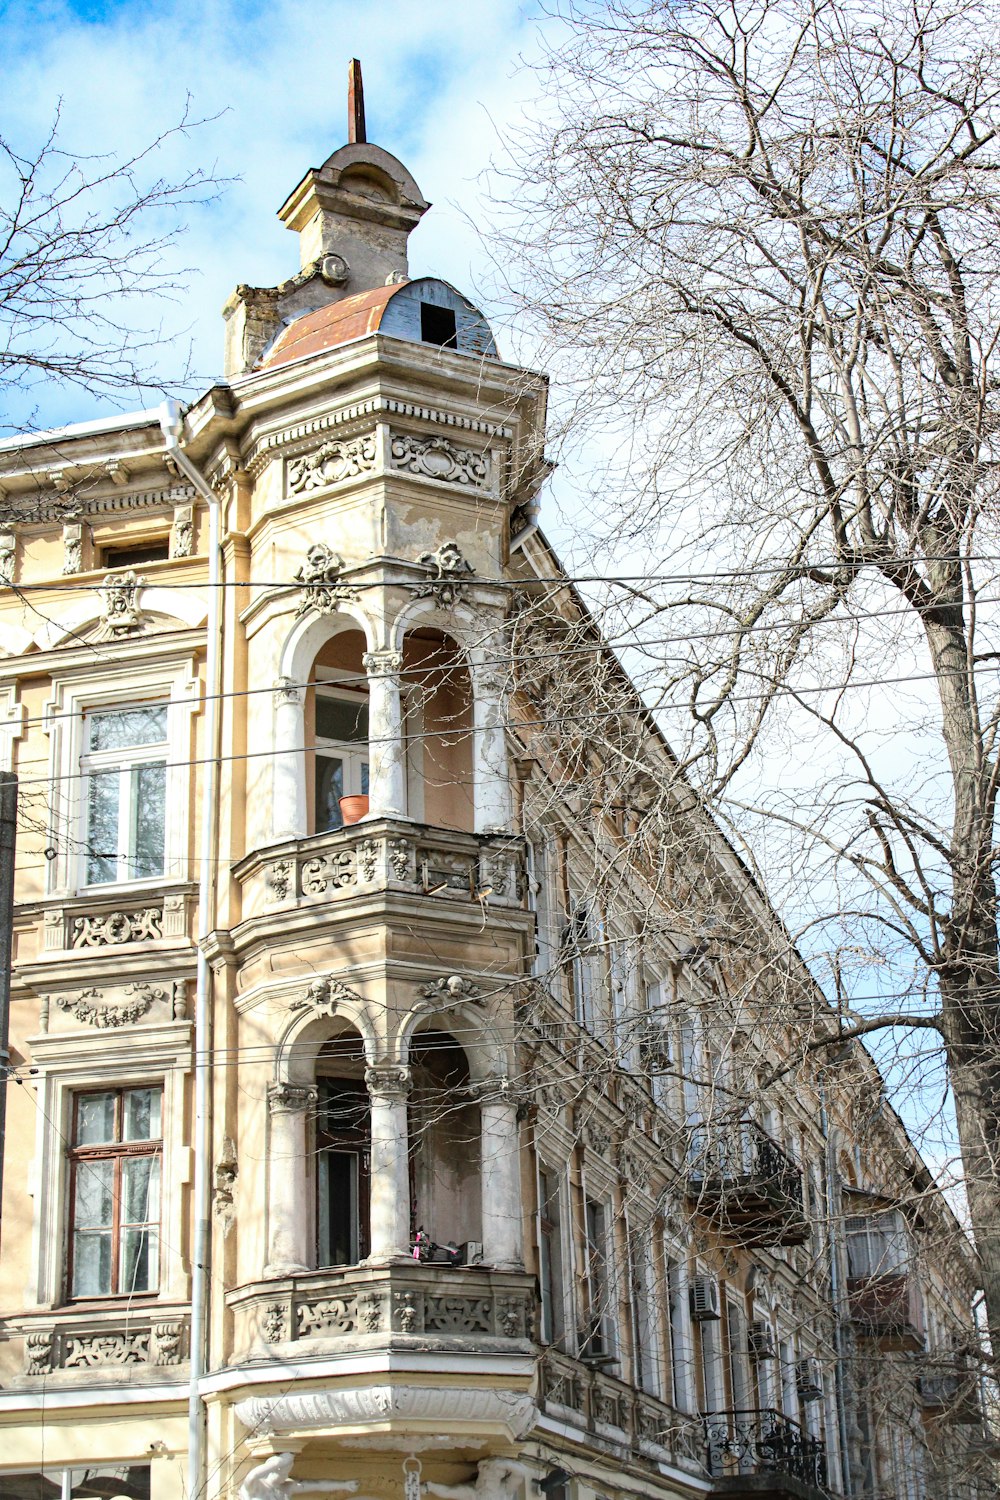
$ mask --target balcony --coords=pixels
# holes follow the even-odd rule
[[[708,1468],[715,1481],[711,1494],[726,1499],[752,1494],[774,1500],[824,1500],[828,1496],[825,1446],[793,1420],[774,1409],[720,1411],[706,1414],[704,1424]]]
[[[528,1353],[533,1333],[535,1299],[533,1278],[518,1272],[494,1272],[481,1267],[452,1267],[416,1261],[385,1266],[338,1267],[244,1285],[226,1295],[235,1322],[233,1363],[282,1359],[302,1355],[351,1353],[360,1348],[475,1353]]]
[[[305,838],[286,841],[249,854],[232,868],[243,893],[243,920],[388,892],[465,904],[488,902],[490,907],[520,908],[523,894],[523,839],[505,834],[471,834],[402,821],[381,819],[363,822]]]
[[[862,1278],[852,1277],[847,1280],[847,1294],[851,1319],[860,1338],[873,1341],[884,1351],[919,1352],[924,1348],[923,1320],[919,1289],[913,1277],[904,1271]]]
[[[923,1412],[934,1421],[943,1424],[982,1426],[984,1417],[979,1380],[976,1371],[952,1362],[929,1362],[917,1379],[917,1394]]]
[[[539,1375],[539,1403],[547,1413],[561,1423],[594,1434],[604,1446],[614,1443],[655,1464],[666,1463],[703,1479],[705,1470],[704,1440],[700,1421],[650,1394],[639,1390],[583,1362],[549,1347],[541,1361]]]
[[[799,1245],[807,1241],[809,1230],[803,1209],[801,1171],[779,1145],[753,1121],[740,1121],[728,1127],[701,1127],[692,1132],[688,1156],[686,1191],[693,1208],[720,1233],[737,1239],[746,1247]]]

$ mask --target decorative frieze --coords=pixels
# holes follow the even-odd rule
[[[353,438],[328,440],[311,452],[289,462],[287,472],[288,491],[294,495],[329,487],[373,470],[376,466],[377,450],[376,437],[374,431]]]
[[[161,907],[145,907],[128,911],[118,911],[80,915],[73,919],[73,932],[71,945],[74,949],[121,945],[127,943],[159,940],[163,935],[163,911]]]
[[[24,1340],[24,1373],[28,1376],[50,1376],[62,1370],[110,1370],[123,1367],[169,1367],[179,1365],[185,1357],[186,1322],[180,1319],[154,1321],[139,1327],[102,1326],[49,1328],[27,1333]]]
[[[390,443],[390,462],[394,470],[478,490],[489,488],[491,473],[491,452],[459,447],[440,435],[426,438],[410,434],[392,433]]]
[[[414,590],[414,598],[432,597],[438,607],[451,607],[466,591],[469,577],[474,576],[474,570],[454,541],[446,541],[435,551],[421,554],[417,561],[419,565],[427,569],[429,575],[426,581]]]
[[[125,986],[123,994],[132,997],[119,1004],[106,1002],[101,991],[96,988],[85,989],[78,995],[63,995],[56,997],[56,1005],[62,1010],[71,1014],[79,1022],[99,1028],[115,1028],[133,1024],[141,1019],[148,1011],[154,1002],[166,1000],[167,991],[142,983],[135,983]]]
[[[304,895],[315,898],[323,896],[356,882],[355,852],[353,848],[346,848],[317,856],[305,862],[301,868],[301,888]]]

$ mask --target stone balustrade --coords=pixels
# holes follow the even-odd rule
[[[301,1345],[301,1353],[339,1353],[363,1347],[451,1350],[480,1353],[526,1351],[533,1335],[535,1299],[533,1278],[519,1272],[494,1271],[478,1267],[453,1267],[415,1262],[382,1266],[337,1267],[243,1285],[226,1296],[235,1320],[234,1362],[288,1357],[290,1344]]]
[[[542,1359],[540,1369],[540,1401],[546,1411],[555,1418],[591,1432],[658,1463],[668,1463],[703,1478],[706,1470],[705,1438],[700,1419],[682,1412],[666,1403],[576,1359],[549,1348]]]
[[[509,835],[463,833],[402,821],[379,818],[305,838],[285,841],[248,855],[233,868],[242,888],[244,919],[318,903],[342,901],[377,892],[392,891],[458,901],[485,901],[489,906],[520,907],[523,895],[523,839]]]

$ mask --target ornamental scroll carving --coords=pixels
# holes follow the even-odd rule
[[[303,596],[297,612],[300,616],[311,608],[327,614],[344,601],[356,597],[356,591],[340,583],[339,579],[345,565],[344,560],[325,543],[319,542],[311,544],[306,554],[306,560],[294,575],[295,581],[303,585]]]
[[[60,1369],[94,1369],[130,1366],[172,1366],[181,1363],[185,1326],[182,1321],[157,1321],[147,1328],[133,1329],[105,1329],[78,1333],[49,1330],[28,1334],[25,1339],[25,1375],[46,1376]]]
[[[73,949],[155,940],[162,938],[162,909],[158,907],[148,907],[135,910],[82,915],[74,919],[72,945]]]
[[[345,1003],[361,1003],[361,997],[341,981],[330,976],[316,978],[310,983],[304,995],[292,1001],[289,1007],[292,1011],[310,1007],[318,1014],[333,1016],[336,1012],[338,1005]]]
[[[455,541],[445,541],[436,551],[422,554],[417,560],[418,564],[428,569],[430,575],[425,583],[414,590],[414,598],[433,597],[438,607],[451,607],[466,590],[468,579],[475,574],[472,566],[463,556]]]
[[[369,471],[375,468],[377,451],[375,433],[371,432],[353,439],[328,441],[312,452],[290,462],[288,466],[288,488],[291,493],[298,494],[330,486]]]
[[[468,979],[458,975],[442,976],[419,988],[419,994],[426,999],[456,1003],[465,1000],[482,1000],[482,990]]]
[[[59,1009],[71,1013],[77,1021],[99,1028],[115,1028],[135,1023],[145,1015],[153,1003],[167,999],[166,990],[139,983],[126,986],[123,993],[131,998],[120,1004],[105,1003],[101,991],[95,988],[82,991],[78,996],[65,995],[57,997],[56,1002]]]
[[[443,437],[422,438],[407,434],[394,433],[391,438],[390,451],[392,469],[478,490],[488,488],[491,472],[491,457],[489,452],[459,448]]]

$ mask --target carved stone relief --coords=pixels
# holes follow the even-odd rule
[[[429,576],[426,582],[414,590],[414,598],[433,597],[438,607],[451,607],[466,591],[468,579],[474,575],[474,569],[463,556],[457,544],[452,541],[445,541],[435,552],[422,554],[417,560],[420,565],[428,569]]]
[[[162,937],[162,909],[158,907],[148,907],[135,910],[82,915],[75,918],[73,924],[73,934],[71,946],[75,949],[156,940]]]
[[[164,1320],[154,1322],[147,1328],[105,1328],[76,1332],[71,1328],[30,1333],[25,1336],[24,1373],[31,1376],[48,1376],[61,1369],[96,1369],[129,1366],[173,1366],[182,1362],[185,1325],[182,1321]]]
[[[101,634],[114,639],[126,637],[142,629],[143,619],[137,598],[139,589],[145,585],[145,579],[130,569],[120,573],[108,573],[100,590],[103,606],[101,617]]]
[[[395,470],[479,490],[489,487],[492,457],[489,452],[458,447],[443,437],[421,438],[410,434],[393,433],[390,446],[391,464]]]
[[[62,528],[63,554],[62,574],[68,576],[82,572],[82,543],[83,531],[82,524],[78,522],[66,522]]]
[[[175,559],[188,557],[192,554],[194,534],[193,507],[189,505],[175,506],[170,537],[170,556]]]
[[[8,585],[13,582],[16,556],[16,541],[15,532],[3,528],[0,532],[0,585]]]
[[[463,1000],[482,1000],[481,988],[462,976],[451,975],[440,977],[420,987],[419,994],[424,998],[441,1002],[457,1003]]]
[[[289,462],[287,472],[288,490],[294,495],[333,485],[374,469],[376,465],[377,450],[375,433],[371,432],[352,439],[327,441],[314,451]]]
[[[305,994],[292,1001],[289,1006],[290,1010],[310,1008],[317,1014],[334,1015],[339,1005],[345,1003],[360,1003],[361,997],[342,982],[332,976],[318,977],[310,982]]]
[[[124,995],[133,997],[119,1004],[105,1002],[101,991],[96,988],[86,989],[76,996],[64,995],[56,997],[56,1003],[60,1010],[71,1013],[77,1021],[99,1028],[115,1028],[135,1023],[145,1015],[153,1003],[167,999],[167,991],[141,983],[133,983],[124,987]]]
[[[281,1111],[297,1111],[315,1108],[318,1103],[319,1094],[316,1086],[298,1085],[284,1081],[271,1083],[268,1087],[267,1096],[269,1111],[273,1113]]]

